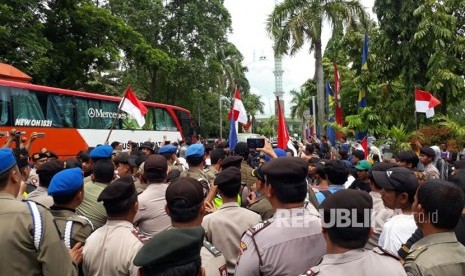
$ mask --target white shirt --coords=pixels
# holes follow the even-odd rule
[[[417,226],[412,215],[399,214],[393,217],[384,224],[383,229],[381,235],[379,239],[378,245],[398,257],[398,251],[405,242],[410,238],[417,228]]]

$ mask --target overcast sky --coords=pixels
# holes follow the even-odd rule
[[[266,32],[266,21],[275,6],[275,0],[225,0],[224,4],[231,14],[232,20],[233,33],[229,35],[229,40],[234,43],[244,57],[244,65],[248,67],[249,71],[246,75],[248,79],[253,93],[260,95],[265,106],[265,112],[262,116],[267,117],[274,112],[274,74],[273,76],[274,64],[272,42]],[[289,92],[291,89],[299,89],[302,84],[308,79],[313,77],[314,73],[314,64],[313,53],[309,53],[308,46],[304,46],[304,48],[293,57],[283,56],[283,84],[286,114],[290,114],[290,108],[289,103],[291,98]],[[375,0],[360,0],[370,14],[373,18],[372,8]],[[324,47],[329,39],[329,28],[323,28]],[[265,56],[267,60],[260,60],[260,56]]]

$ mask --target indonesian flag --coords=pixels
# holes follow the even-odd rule
[[[368,147],[367,136],[365,136],[362,140],[360,144],[360,145],[362,148],[364,152],[365,158],[366,160],[368,156]]]
[[[241,99],[239,91],[236,86],[235,95],[233,106],[228,116],[228,120],[231,120],[232,116],[233,116],[235,122],[238,122],[243,124],[247,124],[248,120],[245,108]]]
[[[125,93],[125,94],[120,103],[119,108],[123,111],[124,111],[133,117],[137,122],[140,127],[141,127],[145,124],[145,120],[144,116],[147,112],[147,108],[142,104],[131,89],[129,85],[128,86]]]
[[[427,118],[433,117],[435,113],[434,112],[434,107],[435,107],[441,103],[439,100],[434,97],[431,93],[417,89],[415,91],[415,106],[416,112],[425,113]]]
[[[278,134],[277,132],[278,147],[284,150],[287,148],[291,149],[294,153],[294,156],[296,156],[297,152],[293,145],[288,132],[286,124],[284,115],[282,111],[279,99],[279,97],[277,97],[278,109]]]

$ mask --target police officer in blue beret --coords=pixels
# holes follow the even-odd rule
[[[90,159],[90,163],[86,163],[86,171],[89,175],[88,176],[84,178],[84,183],[86,183],[92,181],[90,174],[93,172],[93,167],[95,163],[96,162],[100,160],[107,160],[111,159],[112,155],[113,149],[110,145],[99,145],[92,150],[89,155]]]
[[[0,275],[77,275],[77,271],[70,256],[75,256],[75,262],[79,259],[78,252],[80,249],[78,244],[70,253],[61,241],[54,224],[53,217],[45,208],[33,202],[23,202],[16,200],[20,188],[21,182],[19,170],[12,150],[8,148],[4,148],[0,150],[0,236],[3,237],[0,241],[0,246],[3,252],[8,252],[0,257]]]
[[[187,149],[185,154],[186,160],[189,166],[189,169],[182,172],[180,176],[183,177],[190,177],[195,179],[201,182],[204,188],[205,195],[209,193],[210,187],[214,180],[214,177],[209,176],[210,169],[204,169],[205,165],[205,150],[203,144],[191,144]]]
[[[163,156],[167,159],[169,171],[175,170],[179,170],[182,173],[183,169],[182,165],[178,162],[176,154],[177,152],[177,147],[176,147],[172,145],[165,145],[159,149],[158,154],[159,154]]]
[[[76,208],[82,203],[84,196],[83,174],[81,168],[74,168],[61,171],[54,175],[48,189],[48,194],[53,197],[54,204],[49,208],[55,219],[55,223],[59,232],[60,237],[68,249],[72,248],[78,242],[84,243],[87,238],[93,231],[93,226],[89,219],[83,216],[80,216],[75,213]]]

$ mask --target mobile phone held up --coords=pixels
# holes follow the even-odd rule
[[[264,138],[247,138],[247,144],[248,148],[254,149],[259,148],[263,148],[265,146],[265,142]]]
[[[38,133],[36,134],[37,138],[44,138],[45,137],[45,133]]]

